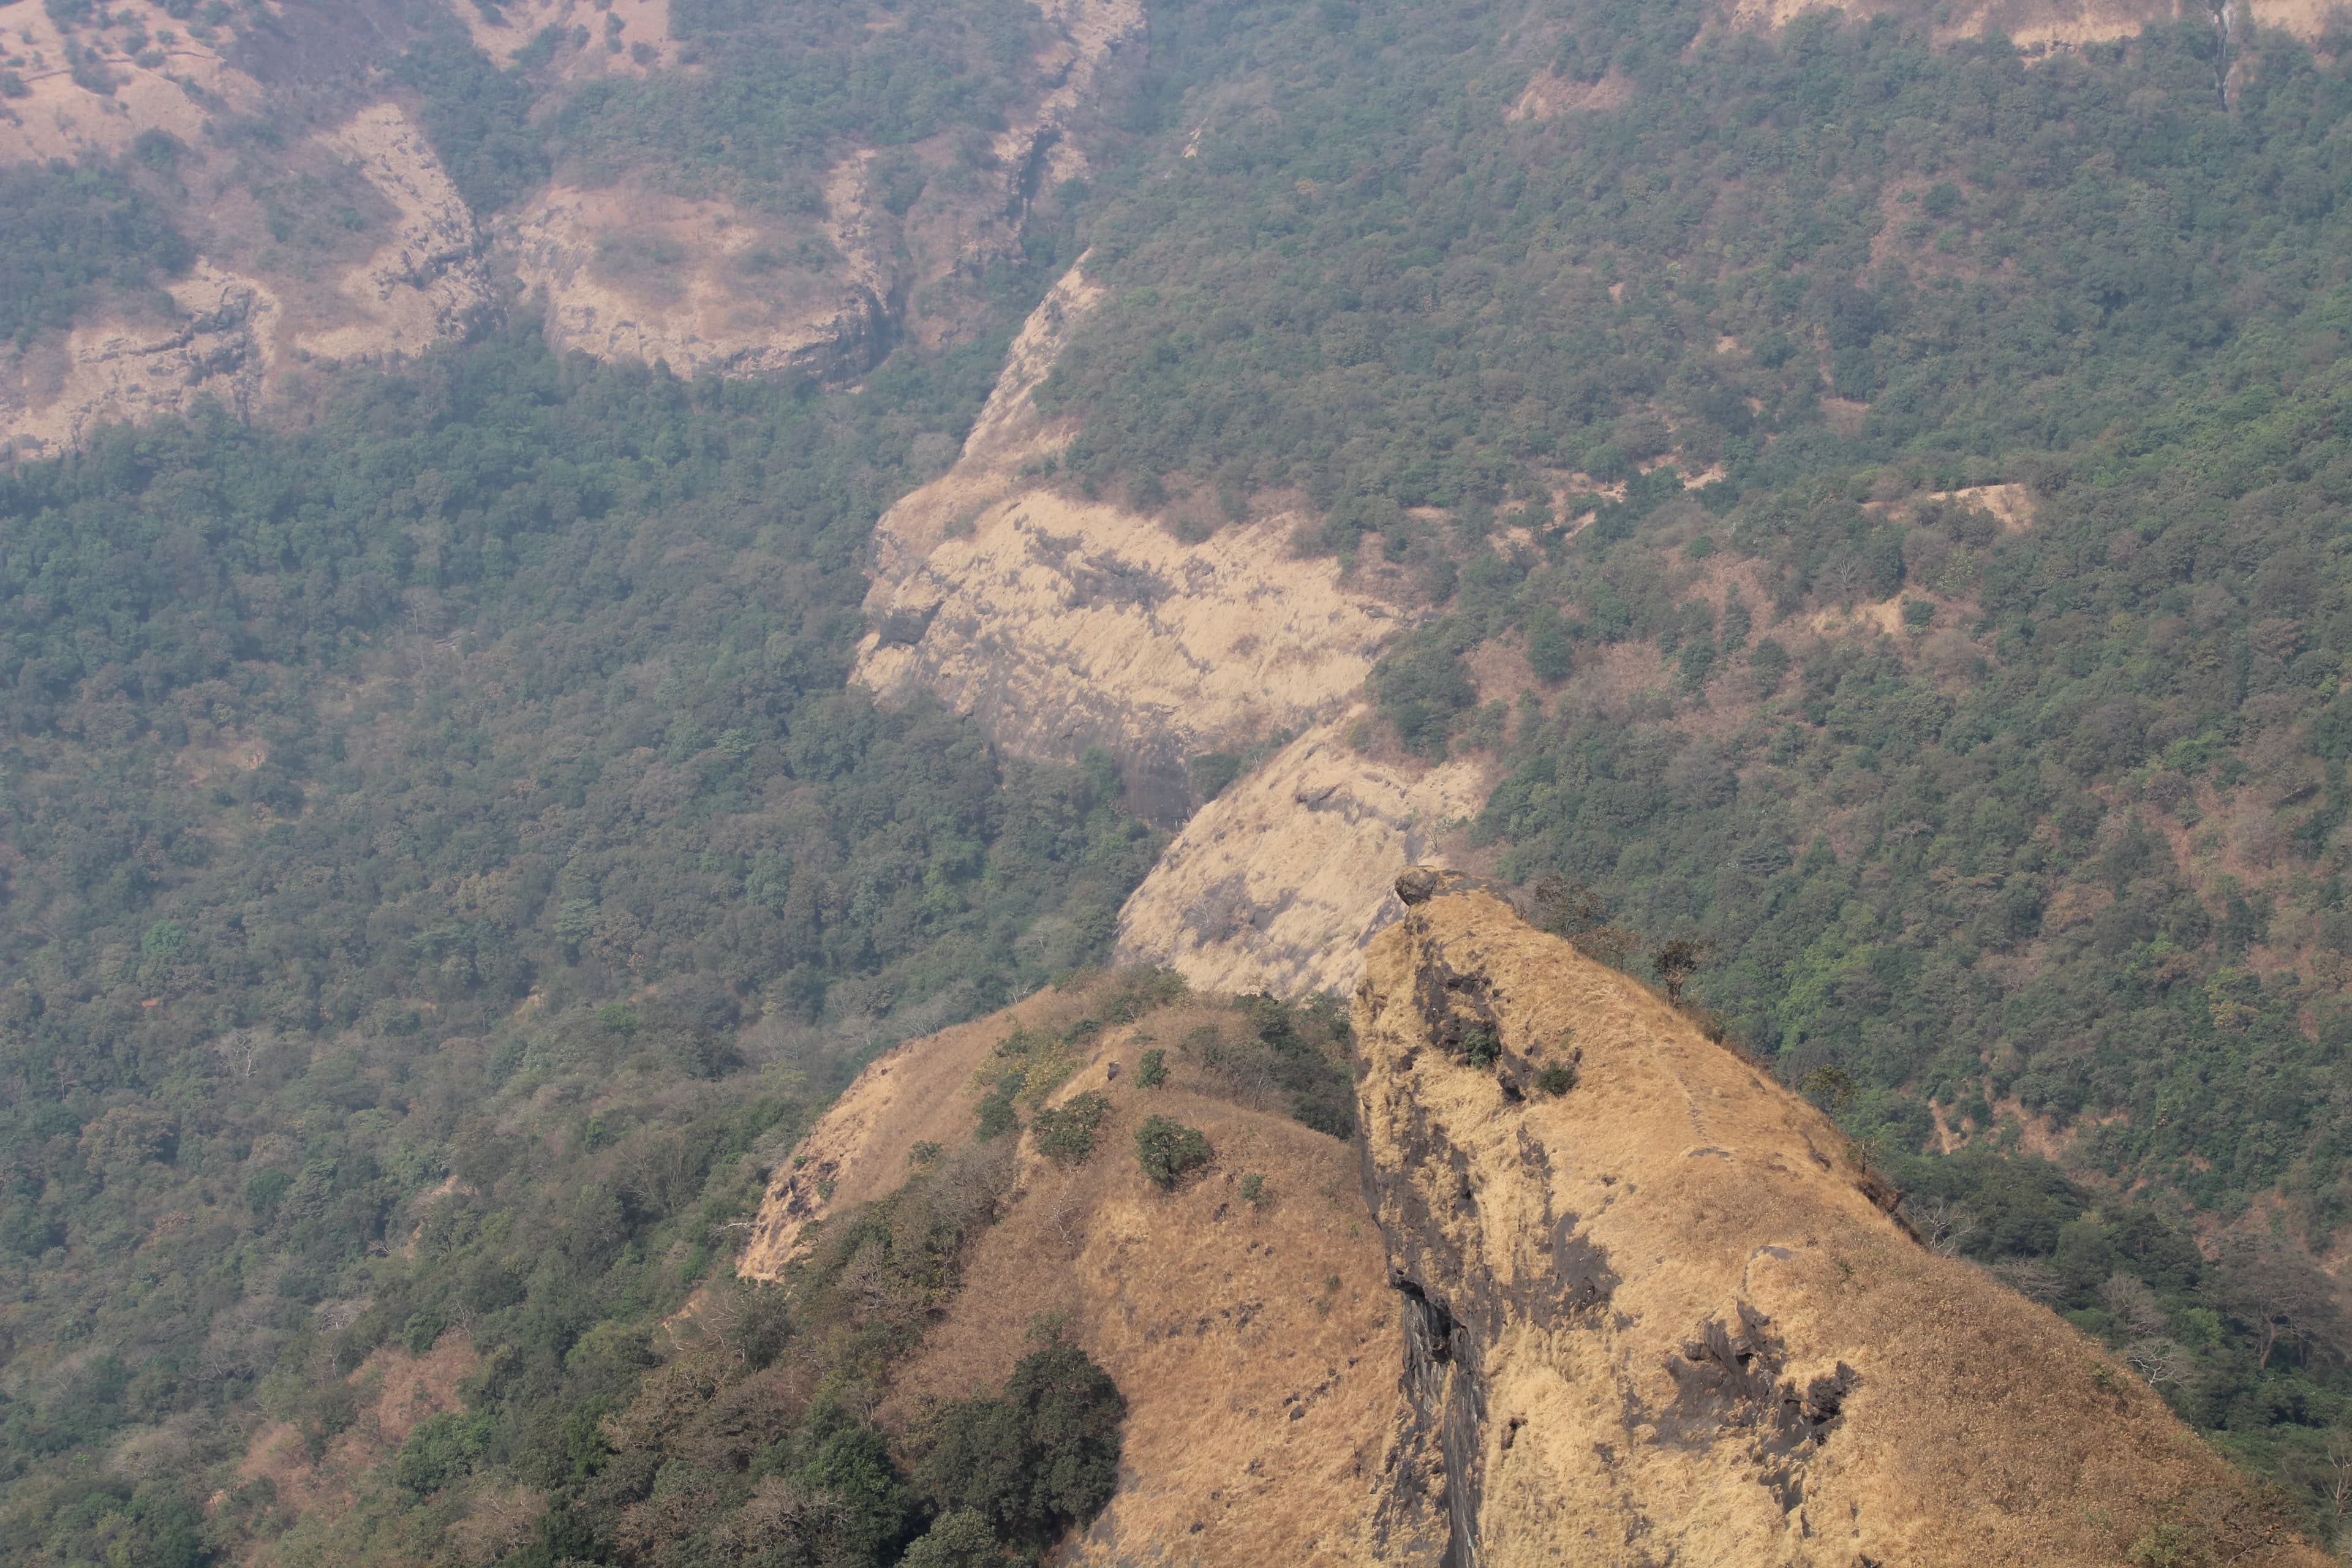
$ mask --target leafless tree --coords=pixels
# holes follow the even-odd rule
[[[2239,1236],[2230,1239],[2221,1251],[2211,1293],[2214,1305],[2248,1326],[2261,1345],[2257,1366],[2264,1366],[2280,1343],[2336,1348],[2344,1341],[2345,1323],[2329,1279],[2308,1259],[2273,1237]]]
[[[1055,1234],[1069,1256],[1075,1258],[1083,1249],[1085,1240],[1084,1206],[1075,1194],[1075,1176],[1064,1180],[1049,1211],[1049,1223]]]
[[[2158,1337],[2133,1342],[2125,1352],[2126,1363],[2151,1386],[2181,1384],[2195,1373],[2195,1356],[2174,1342]]]
[[[783,1288],[774,1282],[724,1276],[707,1295],[696,1312],[697,1327],[740,1366],[772,1356],[783,1336]]]
[[[2040,1258],[2006,1259],[1993,1266],[1993,1274],[2027,1299],[2047,1305],[2056,1300],[2061,1294],[2062,1285],[2054,1270]]]
[[[2102,1305],[2137,1340],[2158,1339],[2168,1325],[2168,1316],[2152,1290],[2142,1279],[2118,1270],[2101,1288]]]
[[[207,1047],[232,1076],[239,1079],[247,1079],[252,1076],[264,1042],[259,1032],[250,1028],[239,1028],[215,1037]]]
[[[1978,1229],[1978,1221],[1969,1210],[1948,1197],[1921,1198],[1915,1195],[1905,1200],[1905,1213],[1928,1248],[1939,1257],[1956,1258],[1964,1240]]]
[[[1858,597],[1868,577],[1868,563],[1860,553],[1851,551],[1841,551],[1831,556],[1822,566],[1821,579],[1830,596],[1841,605],[1850,605]]]
[[[2321,1479],[2320,1488],[2334,1518],[2340,1527],[2352,1516],[2352,1431],[2339,1426],[2331,1431],[2325,1457],[2326,1473]]]

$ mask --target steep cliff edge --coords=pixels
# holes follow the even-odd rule
[[[2157,1395],[2084,1336],[1967,1263],[1932,1256],[1884,1211],[1887,1193],[1824,1117],[1705,1037],[1649,990],[1527,925],[1501,901],[1475,891],[1427,899],[1374,942],[1356,1005],[1368,1187],[1407,1310],[1403,1352],[1410,1416],[1387,1518],[1444,1517],[1448,1563],[2082,1564],[2157,1561],[2316,1563],[2235,1472],[2171,1417]]]
[[[1402,912],[1387,885],[1401,866],[1433,858],[1442,827],[1476,814],[1491,783],[1483,762],[1465,757],[1433,768],[1406,768],[1358,754],[1345,736],[1366,710],[1355,707],[1310,730],[1192,816],[1121,910],[1117,952],[1122,963],[1167,963],[1203,987],[1296,996],[1314,992],[1344,993],[1357,981],[1370,941]]]
[[[960,1261],[961,1282],[875,1395],[878,1424],[919,1448],[929,1407],[1005,1378],[1043,1313],[1113,1374],[1129,1404],[1118,1487],[1103,1514],[1053,1557],[1067,1564],[1811,1565],[2320,1563],[2262,1493],[2176,1420],[2142,1380],[2085,1337],[1973,1265],[1930,1253],[1886,1212],[1895,1197],[1823,1116],[1702,1035],[1647,988],[1533,928],[1465,877],[1423,868],[1399,880],[1403,919],[1374,941],[1354,1008],[1360,1143],[1302,1126],[1234,1058],[1266,1028],[1265,1003],[1171,991],[1152,976],[1102,976],[899,1047],[873,1063],[777,1171],[738,1271],[775,1280],[918,1172],[996,1160],[1003,1197]],[[1211,1162],[1167,1189],[1138,1169],[1132,1133],[1156,1113],[1204,1132]],[[1049,1158],[1032,1135],[1046,1112],[1084,1098],[1098,1107],[1090,1155]],[[1039,1093],[1003,1105],[1033,1127],[982,1142],[981,1101],[1015,1062],[1035,1075]],[[1146,1048],[1165,1058],[1167,1082],[1139,1082]]]

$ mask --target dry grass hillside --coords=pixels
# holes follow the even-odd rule
[[[193,145],[202,139],[210,100],[232,111],[253,112],[262,101],[255,79],[232,61],[232,38],[210,28],[201,39],[152,0],[130,0],[109,7],[109,27],[68,31],[47,6],[22,3],[0,9],[0,58],[25,60],[16,72],[26,96],[0,99],[0,164],[121,153],[142,131],[161,129]],[[88,51],[100,77],[86,67],[78,79],[68,57],[68,43]]]
[[[1405,1355],[1418,1427],[1406,1461],[1442,1489],[1461,1563],[1919,1564],[2316,1563],[2241,1477],[2178,1422],[2138,1379],[2083,1335],[1968,1264],[1931,1255],[1882,1209],[1891,1197],[1825,1118],[1701,1034],[1650,990],[1525,924],[1505,903],[1475,891],[1430,899],[1375,942],[1355,1009],[1373,1205],[1410,1307]]]
[[[1202,1030],[1237,1038],[1247,1026],[1229,1005],[1182,997],[1106,1027],[1066,1059],[1052,1104],[1097,1090],[1111,1101],[1092,1157],[1070,1166],[1045,1158],[1024,1137],[1014,1193],[964,1263],[962,1289],[898,1378],[879,1417],[893,1427],[918,1420],[926,1405],[1001,1383],[1024,1352],[1037,1314],[1060,1314],[1066,1332],[1113,1375],[1130,1405],[1118,1493],[1083,1539],[1066,1545],[1061,1561],[1089,1563],[1344,1563],[1432,1561],[1440,1543],[1425,1531],[1382,1529],[1383,1467],[1401,1417],[1396,1371],[1398,1299],[1385,1285],[1382,1247],[1364,1203],[1355,1148],[1273,1110],[1261,1088],[1202,1057]],[[1085,1016],[1116,1015],[1117,981],[1035,996],[1006,1011],[901,1047],[877,1061],[799,1147],[805,1163],[779,1172],[740,1270],[771,1278],[782,1272],[810,1218],[839,1214],[904,1182],[919,1143],[969,1144],[976,1128],[974,1072],[1010,1032],[1065,1032]],[[1132,1141],[1136,1124],[1159,1112],[1204,1131],[1214,1159],[1176,1190],[1164,1193],[1141,1175]],[[1136,1087],[1141,1052],[1156,1043],[1170,1058],[1171,1081],[1154,1089]],[[1242,1197],[1244,1174],[1261,1178],[1259,1204]]]
[[[779,1170],[740,1271],[784,1279],[828,1225],[976,1140],[982,1098],[1010,1061],[1031,1071],[1023,1121],[1091,1095],[1107,1102],[1089,1156],[1056,1161],[1019,1132],[1012,1190],[961,1260],[961,1283],[878,1400],[876,1419],[899,1438],[926,1430],[933,1407],[1001,1384],[1049,1320],[1111,1373],[1129,1404],[1118,1490],[1105,1511],[1055,1556],[1066,1563],[1876,1564],[2321,1563],[2264,1498],[2098,1346],[1970,1264],[1931,1254],[1885,1212],[1894,1196],[1824,1117],[1703,1035],[1650,989],[1528,927],[1510,907],[1450,875],[1408,879],[1406,918],[1374,942],[1355,1007],[1360,1145],[1304,1127],[1242,1060],[1265,1005],[1186,994],[1149,973],[1100,976],[898,1048],[876,1062]],[[1154,1112],[1202,1131],[1213,1157],[1171,1191],[1148,1181],[1134,1157],[1133,1131]],[[1150,1049],[1173,1068],[1163,1085],[1138,1083]]]

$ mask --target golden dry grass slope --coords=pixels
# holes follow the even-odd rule
[[[1886,1194],[1825,1117],[1699,1033],[1650,990],[1527,925],[1502,901],[1470,891],[1431,898],[1375,942],[1356,1005],[1369,1186],[1407,1310],[1404,1375],[1415,1425],[1397,1462],[1419,1482],[1398,1495],[1442,1500],[1457,1563],[1489,1564],[2114,1564],[2128,1562],[2317,1563],[2239,1476],[2098,1345],[1969,1264],[1930,1255],[1881,1208]],[[1575,1067],[1576,1086],[1555,1097],[1536,1082],[1543,1064]]]
[[[2326,1562],[2122,1363],[1970,1264],[1930,1254],[1885,1213],[1890,1194],[1824,1117],[1703,1035],[1651,990],[1528,927],[1509,906],[1452,877],[1423,879],[1407,916],[1375,942],[1355,1008],[1366,1137],[1360,1150],[1302,1127],[1179,1049],[1167,1086],[1135,1086],[1141,1050],[1237,1022],[1234,1008],[1190,996],[1087,1036],[1118,981],[1072,987],[899,1047],[877,1061],[810,1133],[771,1191],[740,1270],[776,1279],[827,1218],[896,1189],[923,1142],[957,1148],[976,1135],[977,1075],[1007,1036],[1078,1042],[1053,1060],[1048,1104],[1098,1091],[1110,1104],[1092,1157],[1065,1165],[1022,1142],[1013,1193],[965,1258],[962,1287],[895,1377],[877,1416],[891,1430],[919,1428],[927,1406],[1001,1384],[1047,1313],[1115,1378],[1130,1404],[1118,1489],[1104,1513],[1055,1560],[1099,1565],[1312,1563],[1880,1565],[2230,1563],[2281,1568]],[[1204,1131],[1214,1163],[1172,1193],[1147,1182],[1132,1156],[1132,1131],[1155,1111]],[[1538,1078],[1545,1066],[1575,1069],[1565,1093]]]
[[[1213,1004],[1185,1001],[1102,1033],[1075,1058],[1053,1101],[1101,1090],[1112,1105],[1091,1159],[1066,1167],[1022,1147],[1015,1189],[1002,1217],[971,1250],[961,1293],[898,1376],[880,1415],[887,1426],[908,1422],[928,1403],[999,1384],[1028,1348],[1027,1331],[1038,1312],[1063,1314],[1066,1332],[1109,1371],[1130,1403],[1118,1492],[1085,1537],[1066,1544],[1058,1561],[1087,1563],[1318,1564],[1433,1561],[1443,1542],[1428,1519],[1397,1525],[1383,1516],[1387,1460],[1405,1423],[1398,1380],[1399,1298],[1386,1287],[1381,1243],[1365,1205],[1355,1148],[1249,1102],[1175,1050],[1171,1081],[1150,1090],[1134,1087],[1143,1036],[1170,1043],[1233,1016]],[[757,1277],[779,1275],[808,1223],[897,1187],[916,1142],[969,1143],[975,1131],[973,1070],[1012,1029],[1065,1030],[1100,999],[1081,989],[1043,994],[1000,1014],[901,1047],[877,1061],[800,1146],[806,1163],[780,1171],[740,1270]],[[1213,1164],[1172,1193],[1147,1182],[1134,1155],[1133,1129],[1155,1111],[1202,1130],[1214,1150]],[[1243,1173],[1263,1178],[1261,1205],[1240,1196]]]

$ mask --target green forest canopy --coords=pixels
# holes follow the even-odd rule
[[[1303,495],[1320,523],[1307,547],[1403,563],[1436,615],[1372,679],[1397,744],[1491,752],[1505,778],[1474,828],[1515,876],[1588,883],[1625,927],[1713,944],[1693,993],[1871,1145],[1930,1242],[1979,1258],[2126,1352],[2186,1415],[2294,1491],[2326,1532],[2321,1456],[2347,1415],[2347,1335],[2303,1255],[2352,1218],[2343,1001],[2352,693],[2345,693],[2352,51],[2258,36],[2225,105],[2199,26],[2044,58],[1881,22],[1702,36],[1695,1],[1580,0],[1528,19],[1365,0],[1165,3],[1122,126],[1148,141],[1101,176],[1084,234],[1112,294],[1043,393],[1081,425],[1067,479],[1147,505],[1205,490],[1225,516]],[[565,359],[514,331],[351,381],[304,430],[255,431],[215,414],[95,437],[79,458],[0,477],[0,793],[8,922],[0,935],[1,1541],[22,1561],[198,1563],[289,1521],[232,1463],[257,1409],[323,1452],[357,1415],[345,1373],[374,1350],[467,1334],[483,1357],[458,1410],[419,1427],[339,1536],[297,1526],[288,1561],[420,1551],[499,1487],[551,1500],[519,1561],[656,1561],[614,1521],[707,1508],[599,1437],[605,1419],[655,1421],[641,1454],[727,1454],[721,1489],[791,1484],[838,1497],[865,1561],[892,1561],[919,1526],[1046,1529],[907,1464],[822,1401],[756,1453],[719,1434],[780,1336],[841,1318],[866,1376],[917,1320],[856,1317],[819,1269],[786,1301],[747,1300],[716,1363],[654,1358],[646,1332],[708,1278],[793,1131],[876,1042],[983,1008],[1095,958],[1158,841],[1120,812],[1113,768],[1013,765],[945,713],[880,713],[846,688],[866,529],[910,481],[918,435],[961,436],[1018,314],[1010,294],[995,338],[931,362],[904,351],[856,392],[706,383]],[[664,164],[804,204],[844,135],[885,146],[992,131],[1033,42],[1025,11],[961,6],[931,26],[678,0],[674,25],[711,89],[614,79],[545,102],[544,51],[501,70],[454,33],[426,38],[398,68],[469,200],[509,204],[556,165]],[[146,163],[5,174],[0,275],[20,341],[187,265],[153,145]],[[917,1179],[869,1223],[932,1238],[898,1285],[938,1291],[994,1169],[975,1154]],[[1346,1129],[1319,1021],[1258,1035],[1309,1124]],[[1522,650],[1556,700],[1482,707],[1464,656],[1491,639]],[[1652,686],[1617,707],[1585,703],[1576,672],[1631,650],[1657,660]],[[2189,1226],[2284,1194],[2277,1234],[2200,1251]],[[1993,481],[2026,488],[2025,531],[1947,493]],[[1885,604],[1898,631],[1816,640],[1811,619]],[[2070,1143],[2075,1180],[2019,1153],[2028,1119]],[[1513,118],[1534,77],[1600,107]],[[1008,1433],[1035,1379],[968,1414]],[[1108,1408],[1080,1368],[1054,1383]]]

